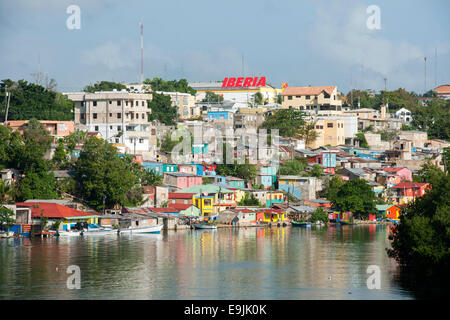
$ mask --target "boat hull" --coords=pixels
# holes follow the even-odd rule
[[[163,227],[163,225],[155,225],[157,226],[144,227],[136,228],[120,229],[119,232],[121,234],[132,234],[130,233],[136,234],[143,233],[141,234],[154,233],[160,233]]]
[[[310,227],[311,225],[311,223],[309,222],[298,222],[292,221],[291,224],[294,227]]]
[[[80,233],[80,235],[84,236],[88,236],[95,235],[93,236],[100,235],[105,235],[117,233],[117,231],[112,229],[107,229],[95,230],[91,229],[89,230],[85,230]]]
[[[195,224],[193,225],[195,229],[204,230],[216,230],[217,228],[217,226],[213,225],[197,224]]]

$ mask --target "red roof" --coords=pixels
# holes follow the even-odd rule
[[[150,211],[158,213],[168,213],[179,212],[179,210],[174,208],[170,208],[166,207],[168,208],[149,208]]]
[[[31,207],[32,218],[38,218],[41,216],[41,212],[44,217],[51,218],[63,218],[74,217],[91,216],[95,214],[82,211],[55,203],[35,202],[22,202],[14,204],[17,206],[24,207]]]
[[[249,213],[253,213],[254,211],[247,209],[234,209],[232,210],[236,212]]]
[[[193,197],[196,193],[169,193],[169,199],[192,199]]]
[[[194,205],[192,204],[183,204],[171,203],[167,206],[169,206],[169,208],[171,208],[179,210],[185,210]]]
[[[430,184],[428,183],[418,183],[406,182],[402,182],[392,187],[393,188],[404,189],[402,188],[408,189],[417,188],[421,188]]]

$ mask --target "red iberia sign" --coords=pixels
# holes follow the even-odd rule
[[[225,78],[223,81],[222,87],[254,87],[265,86],[266,84],[266,77],[262,76],[264,77],[243,77],[233,78],[235,77]]]

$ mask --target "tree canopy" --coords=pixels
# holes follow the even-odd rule
[[[52,120],[69,121],[73,120],[73,102],[62,94],[51,90],[48,90],[42,86],[22,80],[15,82],[9,79],[0,81],[0,118],[3,123],[5,118],[7,103],[5,97],[5,89],[10,93],[10,105],[8,113],[8,120],[27,120],[33,118],[40,120]]]
[[[224,100],[223,96],[215,94],[215,93],[208,91],[207,91],[205,95],[205,98],[203,98],[202,102],[209,102],[213,103],[222,102]]]
[[[120,91],[127,88],[124,84],[114,82],[106,81],[102,81],[96,83],[92,85],[88,85],[82,90],[85,92],[93,93],[97,91],[113,91],[113,89]]]
[[[168,96],[161,94],[153,93],[152,101],[148,105],[152,112],[149,115],[149,121],[158,120],[166,125],[174,125],[177,118],[177,108],[173,106],[171,100],[170,96]]]
[[[196,90],[189,86],[188,81],[185,79],[166,81],[161,78],[155,77],[152,79],[147,78],[144,82],[146,84],[150,84],[151,88],[154,93],[155,91],[174,92],[189,93],[192,95],[196,95]]]

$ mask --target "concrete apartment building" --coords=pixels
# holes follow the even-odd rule
[[[337,86],[310,86],[306,87],[285,87],[282,93],[282,108],[292,108],[302,110],[308,113],[319,115],[338,115],[342,114],[342,102],[340,99],[340,94],[337,90]]]
[[[345,144],[345,136],[344,121],[343,117],[316,117],[315,120],[315,129],[318,134],[318,136],[316,140],[309,143],[306,147],[311,149],[315,149],[321,146],[329,145],[332,146],[342,145]]]
[[[74,102],[74,118],[76,127],[92,132],[98,132],[102,138],[111,143],[123,145],[127,153],[134,154],[142,154],[145,160],[154,160],[156,157],[156,130],[153,124],[148,121],[148,116],[151,112],[147,104],[152,100],[152,94],[136,93],[130,93],[124,90],[122,91],[114,91],[89,93],[85,92],[79,92],[65,93],[66,96]]]

